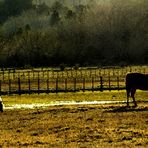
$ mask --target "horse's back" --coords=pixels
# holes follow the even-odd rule
[[[126,76],[126,89],[131,89],[132,88],[144,90],[148,90],[148,74],[134,73],[128,73]]]

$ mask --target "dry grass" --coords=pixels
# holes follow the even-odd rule
[[[148,95],[146,91],[138,91],[136,97],[138,101],[138,108],[126,108],[124,104],[100,105],[91,105],[63,106],[49,107],[45,109],[41,108],[37,108],[32,110],[5,110],[1,113],[0,124],[0,147],[57,147],[75,148],[84,147],[132,147],[148,147],[148,104],[147,102],[142,102],[141,100],[147,101]],[[106,91],[102,92],[86,92],[72,93],[44,94],[36,95],[38,94],[28,95],[20,95],[2,96],[5,106],[12,104],[18,104],[45,103],[49,103],[53,101],[69,101],[73,100],[78,101],[109,100],[122,100],[120,101],[126,100],[126,95],[125,91]]]
[[[2,96],[3,102],[5,106],[17,104],[24,104],[41,103],[50,103],[54,101],[106,101],[126,101],[126,91],[124,90],[122,91],[107,91],[99,92],[101,91],[89,92],[91,91],[73,93],[61,93],[55,94],[57,93],[53,93],[45,94],[47,93],[40,94],[22,95],[21,96],[17,95],[8,95]],[[135,96],[137,101],[148,101],[148,93],[147,91],[143,91],[137,90],[136,94]]]
[[[71,93],[57,93],[59,94],[54,93],[46,94],[47,93],[41,94],[22,95],[20,96],[18,95],[14,95],[2,96],[3,101],[6,107],[9,104],[23,104],[40,103],[49,103],[53,101],[92,101],[97,100],[95,101],[109,100],[122,101],[126,100],[126,95],[125,91],[114,91],[108,92],[110,91],[99,92],[95,92],[85,91],[87,92]],[[145,95],[147,95],[146,91],[145,93],[138,92],[138,95],[142,94],[142,99],[144,99]]]
[[[73,147],[110,147],[148,147],[148,140],[148,104],[139,103],[139,107],[135,108],[127,108],[121,105],[96,105],[66,106],[50,107],[46,109],[22,110],[9,110],[5,111],[1,114],[0,123],[0,132],[1,130],[0,139],[0,146],[7,147]]]

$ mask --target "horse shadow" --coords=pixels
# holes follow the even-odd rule
[[[110,112],[114,113],[119,112],[135,112],[148,111],[148,106],[141,106],[137,107],[131,106],[127,107],[129,106],[118,106],[120,107],[116,106],[114,107],[112,107],[105,111],[106,112]]]

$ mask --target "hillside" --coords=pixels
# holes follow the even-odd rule
[[[22,0],[21,2],[16,0],[7,0],[6,4],[0,6],[1,21],[0,30],[0,64],[4,66],[26,67],[31,66],[35,67],[42,66],[54,66],[65,65],[70,66],[74,65],[89,66],[93,65],[97,66],[108,65],[127,65],[148,64],[148,27],[147,29],[148,21],[148,1],[144,0],[143,1],[135,0],[114,0],[86,1],[81,0],[77,1],[64,0],[59,2],[51,1],[43,1],[48,3],[48,5],[42,1],[35,7],[30,0]],[[75,2],[84,3],[88,2],[87,5],[78,4]],[[8,2],[14,4],[10,6]],[[73,1],[75,5],[72,5]]]

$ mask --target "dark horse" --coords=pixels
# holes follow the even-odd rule
[[[133,100],[135,107],[137,106],[136,99],[135,101],[135,96],[134,96],[136,92],[136,89],[144,90],[148,90],[148,74],[134,73],[128,73],[126,76],[126,84],[127,100],[127,106],[129,106],[129,96],[132,95],[130,96],[134,99]]]

